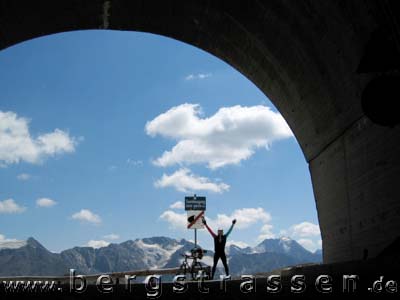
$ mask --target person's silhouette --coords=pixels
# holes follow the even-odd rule
[[[211,279],[213,279],[218,261],[221,257],[222,263],[223,263],[226,275],[229,275],[229,269],[226,258],[225,249],[226,242],[227,238],[231,232],[236,222],[236,219],[233,220],[231,226],[226,234],[224,235],[222,229],[218,229],[217,234],[215,234],[212,230],[207,224],[206,219],[205,221],[204,216],[202,219],[203,223],[214,239],[214,255]]]

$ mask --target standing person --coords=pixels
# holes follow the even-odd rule
[[[226,234],[224,235],[222,229],[218,229],[217,234],[217,236],[208,225],[204,217],[202,219],[203,224],[204,224],[211,235],[213,236],[214,240],[214,255],[212,271],[211,279],[213,279],[219,258],[221,258],[222,262],[223,263],[226,275],[229,275],[229,269],[226,258],[225,250],[226,240],[229,235],[231,232],[236,222],[236,219],[233,220],[231,226]]]

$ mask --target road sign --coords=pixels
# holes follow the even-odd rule
[[[202,196],[198,196],[194,195],[194,196],[185,197],[185,210],[188,211],[194,210],[199,211],[205,211],[206,209],[206,197]]]
[[[187,210],[187,228],[190,229],[200,229],[204,228],[204,224],[202,222],[202,218],[204,215],[204,210],[198,211],[193,210],[189,210],[188,212]]]

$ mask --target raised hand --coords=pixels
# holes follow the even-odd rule
[[[235,218],[232,222],[232,224],[235,224],[236,223],[236,219]]]
[[[205,224],[206,224],[206,221],[204,217],[202,217],[202,223]]]

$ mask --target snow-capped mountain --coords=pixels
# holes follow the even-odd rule
[[[322,261],[322,251],[317,251],[313,253],[307,250],[294,240],[286,237],[284,237],[277,239],[266,239],[255,247],[251,247],[241,248],[231,244],[229,251],[231,257],[229,261],[232,274],[250,274],[269,271],[287,266],[305,263],[318,263]]]
[[[181,257],[180,254],[187,250],[191,249],[194,245],[190,242],[183,239],[179,241],[165,237],[154,237],[141,239],[131,240],[118,244],[113,243],[105,247],[95,249],[90,247],[76,247],[64,251],[60,253],[61,257],[66,261],[69,266],[74,266],[77,271],[85,274],[94,273],[110,272],[130,270],[151,269],[163,268],[170,265],[171,260],[177,262],[172,266],[176,267],[179,262],[175,257]]]
[[[279,239],[267,239],[262,242],[254,248],[254,253],[263,253],[267,252],[282,253],[286,254],[293,258],[297,261],[302,262],[312,262],[316,261],[316,257],[319,254],[315,254],[307,250],[303,247],[297,242],[287,237],[283,237]]]
[[[227,248],[226,253],[232,256],[239,254],[250,254],[273,253],[277,253],[286,254],[292,257],[297,261],[318,261],[322,260],[322,251],[320,248],[313,253],[307,250],[296,241],[287,237],[282,237],[275,239],[266,239],[254,247],[248,247],[242,248],[237,245],[232,244]]]
[[[193,243],[184,239],[178,240],[166,237],[154,237],[126,241],[121,243],[112,243],[107,246],[99,248],[85,247],[75,247],[55,254],[49,251],[33,238],[23,241],[14,242],[7,245],[0,245],[0,276],[23,275],[67,275],[71,267],[79,273],[84,274],[103,273],[132,270],[167,268],[179,266],[183,259],[182,254],[188,252],[194,247]],[[310,253],[294,240],[284,239],[267,239],[255,247],[240,248],[236,245],[230,245],[227,249],[227,254],[232,275],[266,272],[275,269],[295,264],[317,262],[321,262],[321,253]],[[213,262],[213,251],[208,250],[202,262],[211,266]]]

